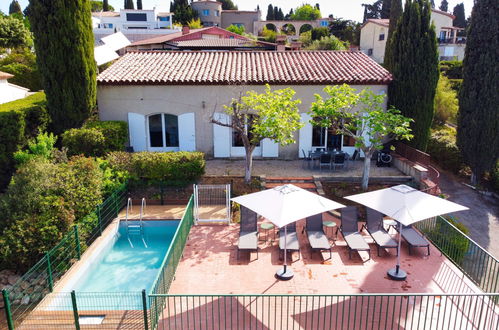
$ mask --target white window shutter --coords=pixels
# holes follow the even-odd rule
[[[312,125],[310,121],[312,117],[308,114],[306,113],[302,113],[301,116],[301,122],[305,125],[300,129],[299,134],[299,157],[302,158],[304,157],[303,152],[304,150],[306,155],[312,148]]]
[[[129,128],[130,144],[133,148],[135,152],[142,151],[146,151],[147,149],[146,121],[146,117],[144,115],[136,113],[128,113],[128,124]]]
[[[279,144],[268,138],[264,139],[263,139],[261,144],[262,146],[262,156],[265,157],[278,157],[279,153]]]
[[[195,118],[195,113],[186,113],[178,116],[179,138],[179,151],[196,151],[196,141]]]
[[[231,143],[231,128],[214,124],[213,125],[214,153],[214,157],[230,157]],[[218,121],[228,124],[230,123],[230,118],[227,114],[223,113],[214,113],[213,118]]]

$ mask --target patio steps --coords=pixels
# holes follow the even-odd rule
[[[268,189],[272,188],[286,184],[292,184],[303,189],[313,192],[317,193],[317,187],[314,181],[314,177],[266,177],[265,188]]]

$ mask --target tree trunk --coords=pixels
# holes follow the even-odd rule
[[[251,180],[252,164],[252,154],[254,150],[254,147],[252,146],[248,148],[245,148],[246,153],[245,166],[245,177],[244,179],[245,183],[249,184]]]
[[[362,177],[361,183],[361,187],[363,191],[367,191],[368,187],[369,175],[370,171],[371,159],[372,153],[368,152],[369,153],[365,153],[364,163]]]

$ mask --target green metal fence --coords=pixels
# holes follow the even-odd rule
[[[478,286],[485,292],[493,293],[497,293],[499,288],[499,260],[494,257],[461,231],[442,217],[437,217],[422,221],[417,223],[417,228],[422,231],[429,240]]]
[[[80,221],[79,225],[75,225],[62,239],[56,246],[46,253],[44,257],[29,270],[12,286],[2,290],[3,300],[7,307],[5,309],[7,322],[11,323],[8,327],[12,327],[16,324],[20,323],[26,316],[48,293],[52,292],[54,285],[61,276],[78,260],[88,245],[99,236],[102,231],[118,214],[120,209],[126,204],[127,194],[127,185],[123,184],[102,203],[97,208],[97,210]]]
[[[157,300],[165,301],[165,309],[159,312],[157,328],[151,328],[161,330],[172,329],[381,329],[497,329],[499,325],[499,317],[496,306],[491,300],[499,294],[368,294],[346,295],[157,295],[153,294],[149,296],[153,303]]]
[[[176,269],[182,255],[191,228],[194,222],[194,212],[193,214],[194,203],[193,196],[191,196],[178,227],[175,233],[171,244],[166,254],[157,277],[151,289],[151,293],[156,294],[165,294],[167,293],[174,278]],[[151,325],[152,329],[154,329],[157,323],[157,316],[164,307],[165,301],[160,298],[150,301]]]

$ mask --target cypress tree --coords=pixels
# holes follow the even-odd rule
[[[442,11],[447,12],[448,10],[448,1],[446,0],[442,0],[440,5],[439,8]]]
[[[268,7],[267,11],[266,20],[274,20],[274,10],[272,4],[269,4]]]
[[[108,0],[103,0],[103,11],[109,11],[109,7]]]
[[[91,8],[89,0],[61,0],[57,1],[39,0],[30,0],[28,12],[35,45],[37,64],[42,77],[43,84],[47,99],[47,106],[52,121],[50,129],[58,135],[66,129],[79,126],[90,116],[96,105],[96,64],[94,58],[94,39],[91,18]]]
[[[434,98],[439,75],[439,64],[438,51],[434,27],[431,23],[431,8],[428,0],[406,0],[404,11],[392,36],[392,58],[390,65],[394,79],[389,87],[389,103],[401,111],[403,115],[414,120],[411,126],[414,137],[409,143],[414,147],[423,151],[426,149],[434,113]]]
[[[124,0],[124,9],[134,9],[134,5],[133,0]]]
[[[170,5],[170,12],[176,13],[174,14],[173,19],[175,23],[179,23],[185,26],[192,20],[198,18],[198,13],[192,9],[192,8],[189,4],[188,0],[173,0]]]
[[[143,10],[141,9],[143,9],[142,4],[142,0],[137,0],[137,9]]]
[[[457,4],[453,9],[453,14],[455,17],[455,19],[453,21],[453,25],[458,27],[465,28],[466,28],[466,21],[464,5],[463,3],[459,3],[461,4]]]
[[[394,46],[392,41],[393,34],[396,29],[398,20],[402,14],[402,0],[392,0],[391,2],[389,27],[386,45],[385,50],[384,61],[384,65],[390,73],[393,69],[392,64],[393,60],[392,56],[393,52],[392,49]]]
[[[382,3],[381,11],[380,13],[381,19],[388,19],[390,18],[391,4],[391,0],[383,0]]]
[[[276,7],[274,7],[274,11],[273,15],[275,20],[279,20],[279,9],[276,5]]]
[[[498,113],[499,97],[499,66],[497,62],[497,51],[499,47],[499,7],[496,0],[477,0],[473,8],[467,38],[463,68],[463,83],[460,91],[457,139],[458,146],[466,163],[471,167],[473,174],[471,180],[473,185],[479,183],[484,172],[492,169],[499,156],[499,117]]]
[[[9,7],[9,15],[17,13],[22,15],[22,9],[18,1],[16,0],[12,0]]]

